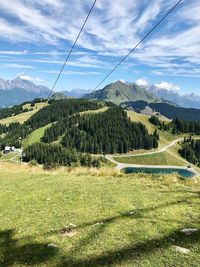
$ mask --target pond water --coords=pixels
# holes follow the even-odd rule
[[[138,167],[127,167],[122,170],[127,174],[132,173],[140,173],[157,174],[171,174],[175,173],[185,178],[192,178],[194,175],[195,174],[191,171],[185,169],[173,168],[156,168]]]

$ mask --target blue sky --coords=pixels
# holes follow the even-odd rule
[[[94,0],[12,0],[8,1],[0,0],[0,77],[4,79],[12,79],[19,77],[44,85],[51,87],[80,28]],[[97,0],[97,3],[72,55],[56,88],[57,91],[78,88],[93,89],[115,65],[152,27],[177,1],[173,0],[108,0]],[[162,88],[166,87],[171,90],[177,90],[181,93],[195,93],[200,95],[200,0],[183,0],[181,4],[139,48],[109,78],[101,87],[116,80],[135,81],[139,84],[158,84]]]

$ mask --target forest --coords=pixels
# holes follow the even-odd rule
[[[62,145],[67,148],[72,148],[82,152],[95,153],[95,154],[106,153],[127,153],[128,151],[141,148],[145,149],[158,148],[158,135],[150,135],[144,125],[140,123],[132,123],[124,110],[114,105],[112,105],[108,110],[102,113],[90,114],[80,116],[79,114],[60,120],[51,127],[46,130],[43,139],[44,142],[51,142],[57,140],[59,136],[64,135],[61,142]]]
[[[62,145],[56,144],[35,143],[24,150],[25,156],[23,159],[26,163],[27,162],[34,160],[38,162],[36,163],[43,164],[46,168],[52,167],[50,168],[55,167],[60,165],[65,166],[78,166],[99,167],[100,165],[100,159],[96,158],[91,158],[93,157],[89,154],[85,154],[77,152],[75,149],[68,149],[63,147]]]
[[[102,154],[125,153],[137,149],[150,149],[158,147],[159,135],[157,129],[153,134],[149,134],[146,126],[138,122],[132,122],[128,116],[125,110],[111,103],[106,103],[95,101],[71,99],[57,101],[52,100],[47,106],[40,110],[31,117],[24,124],[16,123],[12,123],[9,125],[0,125],[0,145],[1,151],[6,145],[13,146],[18,148],[22,146],[22,140],[26,138],[31,132],[52,122],[52,126],[46,129],[43,137],[40,143],[34,144],[25,149],[26,156],[25,160],[29,161],[33,159],[42,164],[51,164],[71,165],[76,164],[90,166],[98,166],[99,163],[94,159],[90,158],[88,153],[93,154]],[[200,134],[200,122],[195,122],[176,119],[169,123],[160,121],[156,116],[151,116],[149,121],[160,129],[166,131],[170,131],[175,134],[183,133]],[[93,110],[97,110],[105,106],[108,108],[103,112],[89,113],[84,113],[84,111]],[[34,102],[30,104],[34,105]]]
[[[51,123],[63,120],[67,118],[73,114],[77,114],[77,113],[89,110],[96,110],[106,105],[102,102],[94,101],[90,101],[82,99],[70,99],[68,100],[58,100],[60,101],[52,100],[50,101],[48,106],[47,106],[40,110],[35,114],[28,120],[27,119],[26,125],[29,125],[32,129],[36,129],[44,126],[50,123]]]
[[[151,116],[148,121],[155,125],[161,130],[173,132],[171,133],[175,134],[186,133],[190,134],[194,134],[199,135],[200,133],[200,122],[196,121],[189,121],[183,120],[176,118],[171,121],[173,122],[167,123],[163,121],[161,122],[159,118],[155,116]]]
[[[179,152],[181,156],[190,162],[198,166],[200,166],[200,140],[195,140],[190,138],[189,140],[185,139],[182,145],[181,149],[179,149]]]

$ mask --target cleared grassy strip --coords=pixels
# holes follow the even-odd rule
[[[139,122],[143,123],[147,128],[150,133],[153,133],[157,127],[149,122],[149,116],[137,113],[133,111],[128,111],[128,115],[132,121]],[[175,139],[179,138],[177,137],[179,136],[174,136],[174,135],[168,132],[158,130],[158,132],[160,137],[159,144],[159,148],[161,148],[163,147]],[[167,119],[160,119],[167,122],[169,122],[169,120]]]
[[[81,112],[80,111],[80,115],[91,114],[100,113],[101,112],[105,112],[108,108],[109,107],[105,107],[95,110],[89,110]]]
[[[115,172],[108,168],[100,170],[77,169],[70,171],[66,169],[62,169],[51,172],[46,172],[39,168],[6,163],[0,163],[0,237],[1,241],[0,252],[1,266],[57,266],[61,267],[68,266],[110,266],[141,267],[188,266],[200,266],[200,232],[187,236],[179,231],[185,227],[199,228],[200,201],[199,196],[200,186],[199,181],[182,181],[174,176],[127,175]],[[190,254],[183,254],[176,252],[174,246],[180,246],[191,250]]]
[[[169,165],[182,166],[186,165],[185,162],[180,159],[175,157],[169,153],[167,152],[163,152],[155,154],[130,157],[114,157],[115,160],[121,163],[139,164],[144,165]]]
[[[15,116],[8,117],[4,119],[0,120],[0,124],[4,124],[8,125],[8,124],[16,122],[23,123],[27,120],[33,115],[46,105],[46,103],[36,103],[34,107],[32,107],[33,109],[32,111],[28,111]],[[25,105],[24,107],[28,108],[28,105],[30,106],[30,104],[29,104]]]
[[[5,161],[3,160],[9,160],[16,156],[18,153],[19,152],[10,152],[12,153],[5,154],[1,154],[0,159],[1,160]]]
[[[24,148],[25,148],[30,145],[34,143],[39,142],[40,140],[44,135],[45,130],[50,127],[51,127],[52,123],[49,124],[34,131],[24,140],[23,139],[23,144]]]

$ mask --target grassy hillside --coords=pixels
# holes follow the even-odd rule
[[[139,86],[135,84],[129,84],[118,81],[113,83],[109,84],[103,88],[103,89],[92,92],[84,96],[84,98],[89,99],[93,99],[112,102],[118,105],[123,102],[130,101],[136,101],[141,100],[149,102],[153,102],[160,101],[160,99],[153,95],[145,88],[141,86]]]
[[[149,122],[149,116],[137,113],[133,111],[127,111],[128,115],[132,121],[140,122],[144,124],[147,128],[150,133],[153,133],[157,127]],[[160,137],[159,144],[159,148],[161,148],[166,145],[168,144],[175,139],[179,138],[168,132],[158,130],[159,135]],[[159,120],[163,120],[167,122],[170,120],[166,119],[161,119]]]
[[[200,121],[200,109],[188,108],[179,107],[177,106],[166,103],[147,103],[150,101],[131,101],[127,102],[124,102],[123,105],[124,108],[130,109],[130,108],[134,110],[140,111],[144,110],[146,106],[148,106],[153,110],[160,113],[166,117],[172,119],[178,118],[183,120],[192,121]]]
[[[51,127],[52,123],[49,124],[34,131],[29,135],[28,136],[24,141],[23,139],[23,147],[26,148],[28,146],[34,144],[32,143],[40,142],[40,140],[44,135],[45,130],[50,127]]]
[[[127,157],[114,157],[115,160],[121,163],[142,164],[140,165],[167,165],[182,166],[186,166],[185,161],[181,160],[179,156],[179,158],[174,157],[174,156],[167,152],[163,152],[155,154],[147,155]]]
[[[24,105],[23,109],[28,109],[32,108],[33,110],[22,113],[15,116],[8,117],[4,119],[2,119],[0,120],[0,124],[7,124],[7,125],[14,122],[24,123],[27,120],[33,115],[41,109],[47,104],[45,103],[36,103],[34,107],[30,107],[30,104],[28,104]]]
[[[51,172],[46,172],[39,168],[5,163],[0,163],[0,217],[0,238],[1,242],[0,251],[0,258],[1,266],[61,266],[122,266],[129,267],[200,266],[200,232],[195,233],[188,236],[180,232],[181,229],[190,227],[199,229],[200,202],[199,197],[200,185],[198,180],[180,181],[174,176],[127,175],[115,172],[110,169],[95,170],[79,169],[69,171],[62,169]],[[175,251],[175,246],[180,246],[191,250],[189,254],[184,254]]]
[[[91,110],[85,111],[78,113],[81,115],[90,114],[94,114],[104,112],[109,109],[107,108],[109,107],[102,107],[102,108],[95,110]]]

